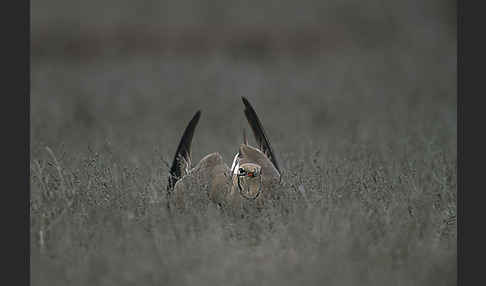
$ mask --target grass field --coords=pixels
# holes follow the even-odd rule
[[[217,52],[206,55],[155,55],[109,56],[92,60],[33,60],[31,71],[31,285],[415,285],[456,285],[456,169],[457,165],[456,86],[456,40],[422,29],[379,47],[353,46],[303,58],[282,56],[257,58],[233,56]],[[247,96],[259,114],[283,171],[282,200],[270,206],[260,215],[241,219],[226,217],[211,205],[194,205],[189,213],[171,218],[166,209],[167,164],[171,161],[183,130],[196,110],[202,109],[202,116],[193,141],[193,160],[197,161],[208,153],[219,151],[229,165],[242,138],[242,128],[249,130],[240,96]]]

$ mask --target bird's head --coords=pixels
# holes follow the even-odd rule
[[[239,166],[236,174],[237,178],[237,182],[240,194],[244,197],[248,199],[256,199],[260,194],[262,190],[261,170],[261,166],[257,164],[251,163],[245,163],[240,165]]]

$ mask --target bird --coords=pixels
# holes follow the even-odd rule
[[[191,155],[191,144],[196,128],[201,116],[201,109],[195,113],[185,129],[175,153],[169,172],[167,188],[167,206],[169,210],[174,207],[179,210],[187,209],[186,203],[190,197],[206,198],[221,209],[238,214],[250,204],[259,209],[263,208],[266,200],[274,198],[281,180],[281,170],[274,152],[257,114],[247,98],[241,96],[245,108],[244,113],[253,133],[257,146],[252,146],[248,144],[246,133],[243,128],[243,142],[239,145],[230,168],[224,161],[220,153],[216,152],[208,154],[201,159],[196,165],[192,166]]]

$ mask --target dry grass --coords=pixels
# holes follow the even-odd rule
[[[98,59],[90,62],[33,62],[31,74],[31,275],[33,285],[323,285],[456,285],[456,104],[455,41],[446,37],[431,38],[423,29],[391,44],[367,49],[351,48],[300,59],[273,57],[253,60],[229,57],[219,54],[195,57],[143,56]],[[203,111],[193,144],[193,158],[197,161],[207,153],[219,151],[228,164],[242,139],[242,128],[246,127],[240,95],[247,96],[260,116],[283,169],[282,199],[269,205],[262,214],[236,219],[221,214],[212,205],[195,203],[187,214],[170,217],[166,210],[167,161],[171,159],[184,127],[197,108]]]

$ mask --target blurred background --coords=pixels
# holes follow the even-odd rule
[[[456,215],[455,177],[457,140],[456,111],[456,1],[448,0],[311,0],[291,1],[177,0],[143,1],[115,0],[31,0],[31,182],[32,280],[38,285],[90,285],[161,284],[225,284],[258,285],[260,250],[250,247],[233,248],[227,240],[219,240],[211,229],[202,233],[203,240],[190,236],[181,243],[192,250],[180,251],[162,222],[148,223],[162,217],[168,169],[166,163],[172,159],[183,129],[198,108],[203,112],[192,144],[195,163],[207,153],[219,151],[229,164],[247,126],[240,97],[246,95],[258,114],[290,183],[304,187],[316,203],[312,215],[301,217],[294,231],[284,227],[278,242],[272,232],[266,244],[268,284],[301,284],[299,273],[306,273],[305,285],[327,281],[332,285],[455,285],[455,232],[436,241],[436,234]],[[44,194],[61,191],[48,146],[80,196],[63,220],[56,217],[65,204]],[[152,241],[140,228],[147,223],[151,232],[160,233],[161,258],[153,256]],[[41,252],[39,234],[45,224],[42,219],[52,216],[56,224],[45,239],[46,252]],[[224,274],[237,272],[243,264],[246,269],[236,280]],[[343,226],[341,233],[326,230],[336,223]],[[137,224],[130,224],[124,213],[139,220]],[[319,201],[329,202],[329,209],[323,209]],[[292,247],[297,254],[281,254]],[[361,186],[364,180],[373,187]],[[374,231],[384,229],[377,237]],[[161,205],[153,210],[153,202]],[[311,255],[319,255],[310,263]]]
[[[31,2],[31,97],[32,139],[50,144],[64,142],[74,148],[78,145],[84,145],[97,134],[103,134],[119,142],[153,135],[163,144],[175,144],[171,135],[166,142],[161,136],[175,131],[177,135],[196,109],[203,109],[202,132],[195,139],[204,140],[204,134],[229,135],[239,142],[243,125],[237,125],[243,117],[228,116],[241,113],[240,95],[250,97],[257,110],[264,113],[263,119],[275,141],[301,137],[288,135],[303,129],[313,132],[309,139],[326,144],[336,138],[355,136],[374,138],[380,132],[387,134],[386,128],[399,132],[395,125],[416,128],[412,121],[423,119],[418,114],[425,114],[428,122],[420,122],[420,127],[436,125],[455,131],[456,71],[456,46],[455,1],[448,0],[406,1],[360,1],[350,0],[310,1],[203,1],[187,0],[161,1],[91,0],[79,2],[55,0]],[[360,128],[379,124],[380,128]]]
[[[403,49],[437,49],[449,41],[454,41],[456,30],[456,2],[451,0],[403,1],[372,0],[365,4],[355,0],[303,1],[208,1],[187,0],[175,1],[134,1],[118,0],[84,1],[77,4],[73,1],[48,0],[44,1],[32,1],[32,53],[35,60],[67,57],[86,58],[115,56],[152,55],[192,54],[203,55],[220,54],[234,56],[248,56],[260,58],[291,55],[305,57],[315,56],[354,48],[385,51],[399,46]]]

